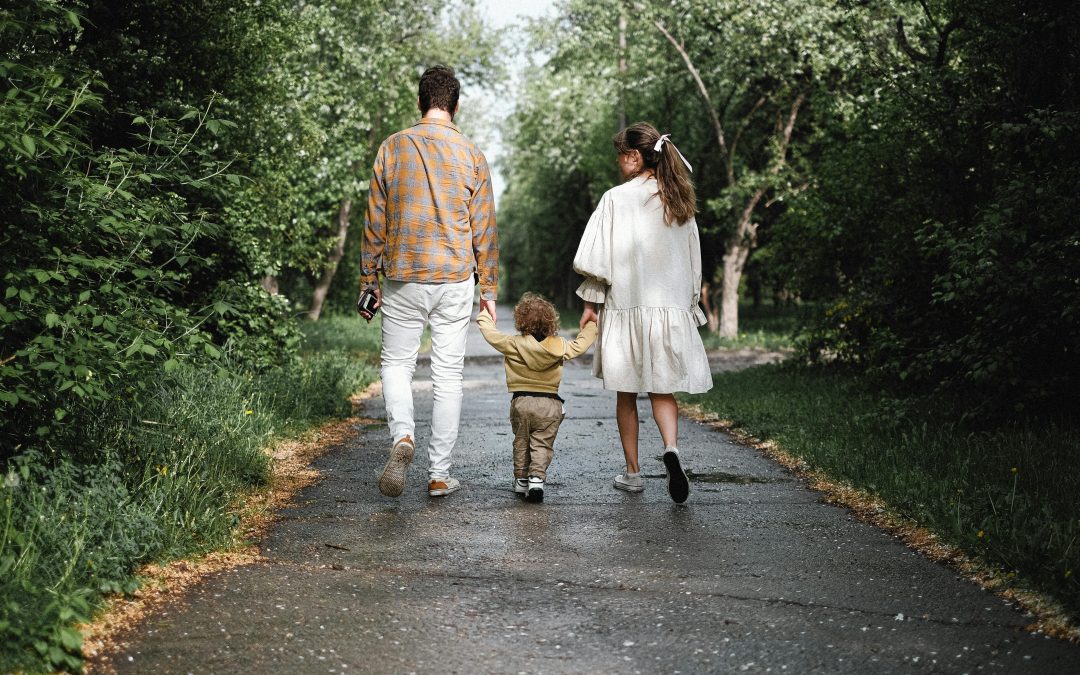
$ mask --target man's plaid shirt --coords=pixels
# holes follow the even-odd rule
[[[380,271],[389,279],[406,282],[447,283],[464,281],[476,270],[483,300],[496,299],[498,268],[498,241],[489,167],[483,154],[451,122],[425,117],[419,123],[386,139],[378,151],[371,180],[362,250],[361,288],[374,288]]]

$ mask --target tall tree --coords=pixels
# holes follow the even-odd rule
[[[727,221],[722,260],[719,317],[712,302],[709,325],[723,337],[734,338],[738,333],[739,284],[757,237],[761,210],[769,198],[776,202],[809,179],[795,173],[789,160],[792,143],[801,142],[795,128],[810,98],[825,85],[834,86],[855,53],[851,43],[836,38],[840,12],[824,2],[791,3],[780,0],[760,0],[751,4],[734,0],[711,0],[707,2],[635,3],[638,19],[651,23],[678,57],[695,86],[711,126],[722,171],[723,185],[720,195],[707,202],[717,216]]]

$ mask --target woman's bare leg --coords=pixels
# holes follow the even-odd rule
[[[637,392],[619,392],[617,395],[616,417],[621,441],[626,461],[626,470],[631,473],[636,473],[640,471],[638,460],[638,444],[639,422],[636,400]]]
[[[677,447],[678,429],[678,406],[673,394],[665,394],[649,393],[652,406],[653,416],[662,437],[665,447]],[[635,449],[636,447],[636,435],[635,437]]]

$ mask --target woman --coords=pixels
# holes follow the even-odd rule
[[[697,204],[687,162],[671,142],[648,123],[637,123],[619,132],[614,138],[618,166],[624,182],[605,193],[588,223],[574,260],[574,270],[587,277],[576,293],[586,302],[580,326],[597,319],[600,332],[594,359],[594,375],[603,379],[605,389],[617,391],[616,416],[627,468],[613,480],[615,488],[638,493],[645,488],[638,459],[638,431],[637,392],[649,392],[653,414],[665,446],[664,459],[670,497],[679,504],[687,499],[690,487],[677,450],[678,409],[673,392],[703,393],[712,387],[708,361],[697,328],[707,320],[699,307],[701,280],[700,242],[694,215]]]

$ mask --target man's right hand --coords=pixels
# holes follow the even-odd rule
[[[496,304],[494,300],[488,300],[480,299],[480,311],[486,311],[490,316],[493,323],[497,323],[496,314]]]
[[[369,322],[374,318],[374,313],[370,314],[360,308],[360,301],[363,297],[365,291],[361,291],[360,295],[357,302],[357,312]],[[376,300],[373,309],[378,310],[381,306],[381,290],[378,286],[371,290]]]

